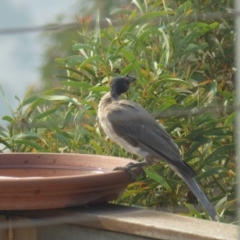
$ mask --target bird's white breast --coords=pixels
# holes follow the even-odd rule
[[[122,138],[117,135],[113,129],[111,124],[108,120],[106,116],[107,114],[107,105],[111,103],[108,102],[111,101],[110,94],[106,94],[101,100],[98,107],[98,120],[101,126],[106,134],[111,140],[115,142],[128,151],[132,153],[140,156],[145,157],[149,155],[148,153],[142,150],[138,147],[135,147],[131,145],[126,141]]]

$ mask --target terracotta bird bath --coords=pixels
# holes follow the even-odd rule
[[[113,171],[116,166],[125,166],[127,163],[136,161],[128,159],[107,156],[80,154],[66,154],[28,153],[4,153],[0,155],[0,210],[19,210],[42,209],[60,208],[87,205],[110,201],[119,198],[126,188],[128,184],[133,181],[131,177],[127,172],[119,170]],[[133,170],[137,176],[141,173],[136,167]]]

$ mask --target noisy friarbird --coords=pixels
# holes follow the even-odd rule
[[[139,164],[132,164],[125,167],[129,170],[136,166],[148,164],[162,160],[168,163],[171,168],[183,179],[208,212],[212,219],[216,221],[218,220],[218,215],[215,209],[201,189],[194,178],[196,174],[192,168],[186,163],[182,159],[180,155],[179,150],[169,135],[151,115],[146,110],[136,103],[128,100],[122,100],[119,98],[121,94],[127,92],[131,83],[136,80],[134,77],[127,75],[114,78],[111,84],[111,91],[103,96],[99,104],[98,113],[98,119],[107,136],[128,151],[139,156],[143,157],[145,161]]]

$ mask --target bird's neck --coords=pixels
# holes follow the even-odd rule
[[[119,96],[121,96],[117,93],[116,88],[113,87],[111,90],[110,94],[112,99],[115,100],[119,100]]]
[[[101,99],[99,103],[99,107],[101,108],[102,106],[106,106],[105,107],[110,104],[114,101],[118,100],[118,97],[117,99],[112,97],[111,93],[108,93],[104,95]]]
[[[115,91],[112,91],[108,93],[104,96],[108,95],[107,96],[107,98],[111,98],[112,101],[115,101],[120,99],[119,93],[118,95]]]

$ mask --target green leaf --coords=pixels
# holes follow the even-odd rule
[[[93,87],[89,88],[90,91],[99,92],[109,92],[109,87],[103,86],[95,86],[97,87]]]
[[[54,113],[58,110],[58,107],[56,107],[54,108],[49,110],[37,115],[33,120],[38,120],[46,117],[49,116]]]
[[[167,78],[163,77],[165,78],[161,78],[159,82],[163,83],[161,82],[174,83],[181,84],[189,86],[193,85],[191,83],[184,80],[183,80],[176,78],[168,78],[170,77]]]
[[[131,63],[134,67],[134,68],[138,74],[138,76],[141,76],[141,69],[139,63],[136,58],[131,52],[124,48],[120,51],[124,54],[125,58],[129,61],[127,62],[131,62]]]
[[[98,145],[100,144],[96,141],[92,139],[91,138],[90,142],[93,147],[98,154],[102,155],[103,154],[103,150],[101,145]]]
[[[234,112],[228,116],[224,123],[224,126],[228,126],[233,123],[236,117],[236,113]]]
[[[15,140],[15,144],[21,145],[20,144],[36,149],[36,150],[41,152],[42,151],[46,151],[47,149],[42,146],[34,141],[30,141],[30,140],[25,139],[23,140]]]
[[[84,79],[86,79],[90,81],[90,79],[85,72],[83,72],[79,71],[74,68],[62,66],[58,66],[63,69],[68,70],[73,73],[75,73],[82,77],[84,77]],[[66,77],[67,79],[67,76]]]
[[[181,15],[185,13],[186,11],[192,7],[192,5],[191,1],[187,1],[185,2],[178,7],[177,11],[177,15]]]
[[[76,66],[82,64],[86,59],[85,57],[76,55],[77,56],[71,56],[67,58],[66,58],[64,63],[69,65],[72,66]]]
[[[213,29],[219,26],[219,22],[214,22],[208,25],[208,27],[212,29]]]
[[[70,102],[76,104],[78,103],[73,99],[69,97],[60,95],[49,95],[51,96],[45,95],[44,97],[44,95],[40,97],[43,99],[45,99],[51,101],[61,101]]]
[[[31,96],[23,100],[22,105],[25,106],[31,103],[32,103],[38,99],[38,96],[34,95],[36,96]]]
[[[193,131],[184,138],[188,139],[190,141],[201,141],[205,139],[207,140],[208,139],[204,137],[204,133],[202,129],[196,129]]]
[[[7,121],[11,123],[13,122],[13,118],[9,116],[3,116],[2,119],[3,120]]]
[[[173,99],[168,100],[170,101],[165,102],[162,104],[161,105],[159,109],[157,109],[162,111],[167,109],[176,104],[175,100]]]
[[[56,75],[56,77],[62,78],[73,81],[77,82],[81,80],[76,78],[63,75]]]
[[[101,41],[100,26],[100,13],[98,8],[97,10],[97,14],[95,14],[95,19],[96,21],[95,26],[94,37],[94,41],[96,42],[100,42],[101,45]]]
[[[144,13],[144,4],[143,6],[142,1],[138,0],[132,0],[132,4],[133,2],[141,12],[142,13]]]
[[[15,140],[17,140],[26,138],[30,138],[31,139],[36,138],[43,139],[42,135],[38,134],[40,133],[29,132],[25,132],[23,133],[17,134],[11,137],[13,138],[10,139]]]
[[[205,168],[207,167],[204,168],[204,172],[199,172],[198,176],[196,178],[199,180],[204,179],[211,178],[215,175],[217,175],[221,172],[227,170],[223,168],[225,167],[219,166],[212,166],[214,167],[209,167]],[[203,165],[202,167],[204,167]]]
[[[73,46],[73,50],[86,49],[91,50],[91,51],[95,52],[95,50],[92,46],[88,44],[83,44],[79,43],[74,45]]]
[[[152,12],[146,13],[142,15],[134,21],[131,25],[130,29],[139,24],[140,23],[144,23],[154,20],[156,18],[158,18],[166,15],[175,14],[171,11],[154,11],[156,12]]]
[[[44,100],[39,97],[37,97],[35,101],[30,105],[26,112],[26,117],[29,118],[34,111],[35,111],[37,107],[41,105]]]
[[[121,8],[117,8],[113,10],[110,12],[110,15],[121,14],[127,14],[127,15],[131,14],[132,10]]]
[[[86,66],[81,65],[81,69],[85,70],[87,72],[94,77],[96,76],[95,72],[90,68]]]
[[[206,163],[210,163],[210,161],[212,162],[213,160],[216,161],[219,159],[218,155],[223,153],[227,154],[229,150],[230,151],[233,151],[235,146],[233,143],[231,144],[224,145],[218,148],[211,153],[205,160]]]
[[[165,50],[164,54],[163,55],[161,58],[163,58],[163,56],[165,57],[164,66],[168,66],[167,65],[169,61],[170,53],[170,47],[169,36],[162,30],[164,29],[159,28],[158,30],[160,31],[162,35],[164,40]]]
[[[55,134],[54,137],[55,138],[59,141],[61,141],[65,143],[63,144],[70,145],[70,140],[68,134],[67,134],[63,132],[59,132]]]
[[[152,170],[150,169],[145,169],[146,174],[152,179],[156,181],[164,187],[165,189],[170,190],[171,190],[171,188],[165,180],[158,174]]]
[[[123,193],[121,197],[121,199],[122,199],[126,198],[130,196],[134,196],[136,194],[145,194],[147,193],[145,192],[150,190],[150,188],[146,189],[140,189],[128,190]]]
[[[91,57],[90,57],[81,63],[80,67],[83,68],[81,67],[88,65],[86,64],[91,64],[97,66],[99,66],[99,63],[105,64],[105,63],[102,57],[100,56],[96,56],[98,55]]]
[[[120,74],[120,75],[124,76],[130,72],[131,72],[134,67],[134,65],[132,64],[127,65],[123,70],[122,68],[122,70]]]
[[[0,143],[2,144],[10,150],[14,149],[13,148],[12,144],[8,143],[8,141],[1,138],[0,139]]]
[[[189,147],[187,152],[184,154],[189,157],[193,156],[194,153],[201,147],[203,147],[201,146],[207,142],[205,141],[196,141],[195,143],[195,141],[191,143],[190,147]]]
[[[68,86],[74,87],[76,88],[80,88],[87,89],[92,88],[92,85],[89,84],[84,82],[80,82],[66,81],[62,81],[61,84]]]
[[[55,61],[60,64],[65,64],[66,60],[65,58],[55,58]]]
[[[205,130],[204,131],[204,135],[207,136],[211,135],[220,136],[225,136],[229,135],[232,136],[232,132],[226,131],[227,129],[228,131],[228,127],[220,127],[216,128],[213,128]]]
[[[191,204],[185,203],[184,205],[187,207],[189,211],[189,215],[192,216],[198,216],[196,217],[202,219],[202,217],[198,210]]]
[[[129,29],[131,25],[132,24],[127,24],[129,23],[125,24],[124,24],[120,31],[118,35],[118,39],[115,40],[117,40],[121,38],[123,34],[127,33],[128,31],[129,33]],[[135,18],[137,14],[137,10],[133,10],[131,14],[128,18],[128,21],[126,22],[132,22]]]

